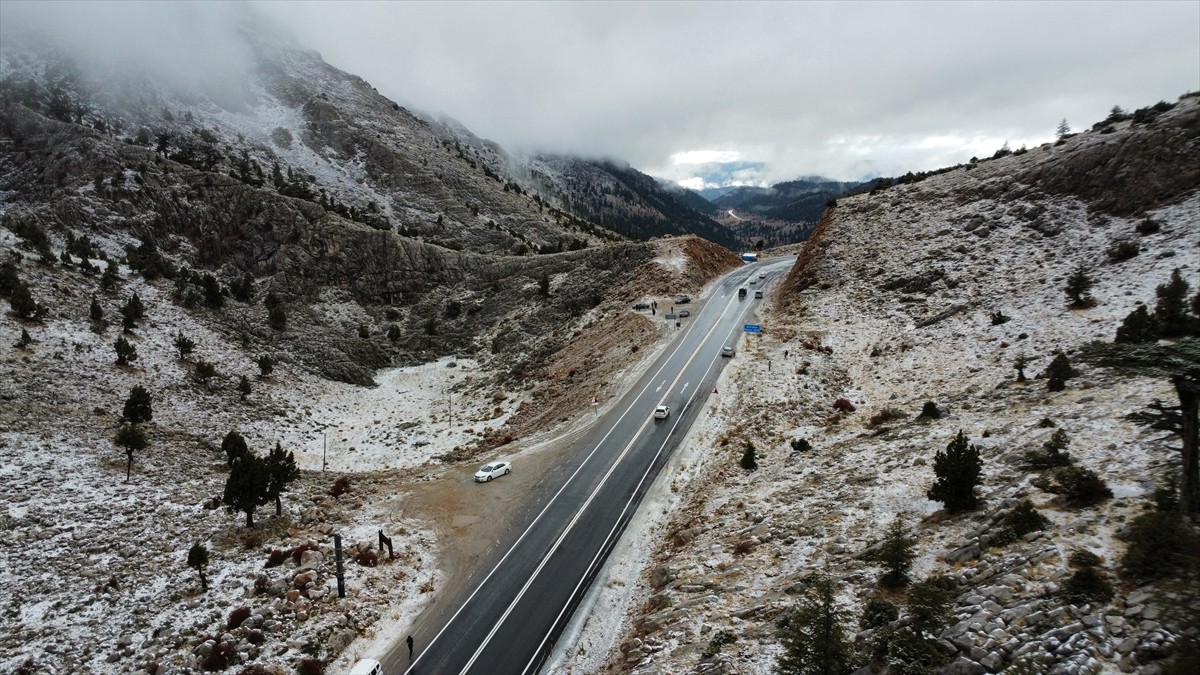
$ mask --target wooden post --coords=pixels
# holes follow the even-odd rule
[[[336,575],[337,580],[338,594],[338,598],[345,598],[345,589],[344,570],[341,537],[339,533],[334,535],[335,551]]]
[[[394,552],[391,538],[384,535],[381,529],[378,531],[379,543],[379,549],[381,552],[386,545],[389,555],[389,559],[394,559]]]

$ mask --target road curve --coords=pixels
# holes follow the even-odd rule
[[[679,334],[628,393],[576,441],[553,481],[543,482],[537,501],[541,508],[520,516],[524,521],[486,569],[476,573],[474,585],[447,622],[429,635],[418,634],[415,658],[410,662],[405,642],[399,641],[382,657],[385,672],[428,675],[523,675],[537,672],[658,473],[701,410],[724,363],[719,350],[737,341],[746,315],[755,304],[754,290],[774,287],[795,258],[750,263],[721,278],[702,308],[689,318],[680,320]],[[672,411],[666,420],[651,419],[656,405],[668,405]],[[504,489],[503,479],[479,489]],[[761,273],[767,277],[753,286],[747,282]],[[739,300],[737,288],[748,288],[747,296]]]

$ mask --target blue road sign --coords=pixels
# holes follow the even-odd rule
[[[761,324],[744,324],[743,328],[745,333],[761,333]]]

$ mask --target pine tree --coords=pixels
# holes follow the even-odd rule
[[[805,579],[807,589],[794,611],[786,619],[786,625],[781,628],[781,640],[783,651],[777,662],[777,672],[781,675],[840,675],[849,669],[851,653],[845,630],[846,614],[837,607],[833,582],[826,576],[815,576]]]
[[[203,544],[196,542],[189,550],[187,560],[187,565],[191,568],[197,570],[201,581],[203,591],[207,591],[208,587],[205,572],[205,568],[209,561],[209,555],[207,549]]]
[[[757,451],[755,445],[750,441],[746,441],[743,455],[740,460],[740,464],[742,468],[748,471],[754,471],[758,469],[757,458]]]
[[[390,341],[395,342],[399,339],[401,335],[401,331],[398,325],[392,324],[388,327],[387,336]]]
[[[202,384],[207,386],[210,379],[216,375],[216,370],[214,365],[200,358],[195,365],[195,378]]]
[[[263,355],[258,358],[257,362],[260,372],[260,379],[264,379],[272,374],[274,366],[274,361],[269,355]]]
[[[879,579],[880,586],[887,588],[901,588],[907,585],[910,581],[908,573],[915,558],[914,547],[916,542],[909,534],[902,521],[898,517],[891,525],[879,550],[873,554],[872,559],[883,564],[885,572]]]
[[[1043,445],[1041,450],[1033,450],[1025,453],[1024,457],[1027,464],[1033,468],[1040,469],[1054,467],[1067,466],[1073,463],[1070,454],[1066,451],[1070,443],[1070,438],[1064,429],[1057,429],[1051,437]]]
[[[1021,354],[1015,359],[1013,367],[1017,370],[1017,374],[1016,382],[1026,382],[1027,380],[1024,370],[1028,366],[1032,359],[1024,354]]]
[[[975,508],[977,501],[974,492],[975,487],[982,484],[981,476],[982,460],[977,447],[969,444],[968,440],[964,433],[960,430],[954,440],[949,443],[945,451],[938,451],[935,456],[934,469],[936,481],[926,494],[929,499],[942,502],[947,511],[954,512]]]
[[[1077,374],[1072,367],[1068,358],[1064,353],[1058,353],[1042,375],[1047,378],[1047,389],[1050,391],[1062,391],[1065,387],[1065,382]]]
[[[222,451],[226,454],[228,466],[232,467],[236,460],[249,454],[249,450],[246,442],[243,436],[235,430],[228,433],[224,438],[222,442]]]
[[[130,343],[123,336],[119,336],[115,342],[114,346],[117,357],[116,363],[121,366],[128,365],[129,362],[137,360],[138,356],[136,347]]]
[[[91,300],[91,304],[89,310],[89,315],[93,331],[98,333],[103,331],[106,326],[106,322],[104,318],[104,312],[102,307],[95,296],[93,295]]]
[[[35,301],[27,286],[19,281],[10,292],[9,299],[11,310],[22,318],[27,320],[40,321],[46,314],[46,308]]]
[[[128,424],[120,427],[114,440],[116,444],[124,448],[127,455],[127,474],[126,481],[130,481],[131,470],[134,452],[143,449],[147,446],[147,441],[141,428],[132,424]]]
[[[277,331],[281,331],[285,330],[287,323],[287,314],[282,304],[278,304],[268,309],[268,323],[270,327]]]
[[[120,280],[120,277],[117,268],[117,263],[113,261],[109,261],[103,274],[100,279],[100,286],[101,290],[106,291],[110,290],[115,287]]]
[[[1071,130],[1068,122],[1064,117],[1060,122],[1056,128],[1056,138],[1061,139],[1070,134]]]
[[[251,271],[246,271],[240,281],[235,281],[230,284],[230,289],[233,297],[239,301],[247,304],[251,302],[253,298],[255,278]]]
[[[1171,344],[1135,345],[1121,345],[1097,342],[1086,345],[1082,353],[1085,359],[1123,374],[1164,378],[1174,386],[1179,405],[1170,410],[1175,420],[1160,429],[1172,431],[1180,437],[1181,469],[1179,484],[1181,509],[1184,513],[1200,514],[1200,401],[1200,338],[1187,338]],[[1150,421],[1154,423],[1165,421],[1160,419]]]
[[[174,344],[180,360],[183,360],[194,351],[195,346],[195,342],[179,331],[175,337]]]
[[[1068,278],[1065,290],[1073,305],[1078,306],[1086,305],[1090,301],[1089,292],[1094,285],[1094,281],[1089,274],[1087,268],[1082,265],[1078,265]]]
[[[142,385],[134,385],[124,405],[123,412],[123,419],[132,424],[139,424],[151,421],[153,417],[153,397]]]
[[[284,452],[279,442],[269,454],[266,461],[269,477],[268,496],[275,501],[276,509],[276,516],[282,516],[281,494],[288,490],[288,486],[300,477],[300,472],[295,462],[292,451]]]
[[[32,342],[32,338],[26,329],[22,327],[21,335],[18,341],[13,346],[19,349],[27,349]]]
[[[539,278],[539,292],[542,297],[549,297],[550,293],[550,278],[547,272],[543,271]]]
[[[1188,315],[1188,304],[1187,297],[1189,286],[1182,277],[1179,268],[1174,268],[1170,281],[1157,287],[1156,292],[1158,298],[1154,315],[1159,332],[1164,337],[1171,338],[1180,337],[1188,334],[1192,331],[1194,319]]]
[[[1120,343],[1133,344],[1152,343],[1158,340],[1158,329],[1156,317],[1149,313],[1145,305],[1139,305],[1136,309],[1126,316],[1121,325],[1117,330],[1115,342]]]
[[[240,395],[240,400],[245,401],[247,397],[251,392],[251,386],[249,380],[245,375],[241,375],[239,381],[237,389]]]
[[[225,300],[220,283],[212,274],[206,273],[201,280],[201,284],[204,294],[205,305],[211,309],[221,309],[224,305]]]
[[[129,331],[136,327],[138,321],[144,318],[145,308],[137,293],[135,291],[121,308],[120,311],[123,317],[123,327],[125,331]]]
[[[242,512],[246,514],[246,528],[253,528],[253,515],[256,508],[268,503],[269,475],[264,461],[248,452],[233,462],[223,495],[223,500],[230,512]]]

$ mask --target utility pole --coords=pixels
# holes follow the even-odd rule
[[[323,443],[322,466],[322,473],[326,472],[326,465],[327,443],[327,434],[323,431]]]

